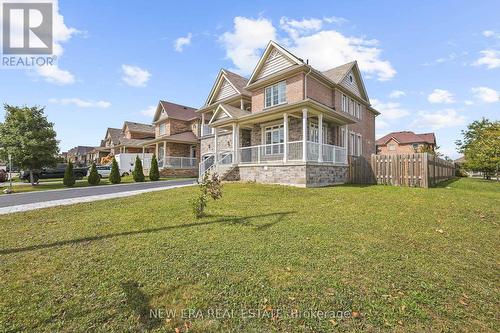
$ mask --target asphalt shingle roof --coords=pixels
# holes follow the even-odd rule
[[[165,114],[161,115],[160,119],[167,117],[182,120],[188,121],[200,117],[195,113],[196,109],[194,108],[165,101],[161,100],[160,103],[165,111]]]
[[[436,139],[434,133],[428,133],[416,134],[411,131],[402,131],[400,132],[393,132],[386,135],[376,141],[376,145],[383,145],[387,143],[390,139],[394,139],[400,143],[404,144],[417,143],[422,143],[422,142],[430,144],[436,144]]]

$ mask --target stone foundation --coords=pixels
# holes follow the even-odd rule
[[[347,167],[322,164],[297,164],[295,165],[239,165],[238,169],[239,173],[239,179],[242,181],[248,181],[260,183],[289,185],[303,187],[319,187],[345,183],[347,178]]]
[[[306,183],[307,187],[319,187],[340,184],[347,182],[348,166],[337,166],[321,164],[313,165],[315,164],[308,164],[306,168]]]
[[[198,169],[180,169],[164,168],[160,170],[160,176],[163,177],[197,177],[198,175]]]

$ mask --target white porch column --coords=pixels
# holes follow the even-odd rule
[[[239,125],[235,123],[232,126],[232,135],[233,155],[233,164],[237,164],[238,162],[238,158],[239,138]]]
[[[214,164],[217,165],[218,163],[218,133],[217,128],[214,128]]]
[[[242,97],[240,100],[240,109],[243,110],[244,110],[244,101]]]
[[[167,152],[166,145],[166,141],[164,141],[163,144],[163,166],[165,169],[166,165],[166,158]]]
[[[288,158],[288,115],[289,114],[285,113],[283,115],[283,120],[284,138],[284,147],[283,151],[284,153],[283,158],[283,162],[287,164]]]
[[[302,145],[303,143],[302,152],[302,159],[305,163],[307,160],[307,111],[308,113],[307,109],[303,109],[302,112]]]
[[[200,134],[202,137],[205,133],[204,134],[205,126],[205,115],[206,114],[202,113],[201,118],[201,127]]]
[[[157,159],[158,159],[159,153],[158,146],[158,142],[156,142],[155,145],[155,154]]]
[[[144,162],[145,154],[145,146],[143,146],[142,149],[142,162]]]
[[[323,148],[323,143],[324,145],[323,138],[323,115],[320,113],[318,116],[318,130],[319,140],[318,154],[319,154],[318,158],[318,162],[323,162],[323,154],[322,156]]]

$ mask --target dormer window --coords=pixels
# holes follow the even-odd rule
[[[285,80],[275,84],[271,86],[265,88],[265,106],[266,108],[274,106],[281,104],[286,103],[286,84]]]

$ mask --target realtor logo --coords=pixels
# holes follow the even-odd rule
[[[53,2],[42,2],[2,1],[2,47],[4,55],[33,55],[52,54],[53,50]]]

